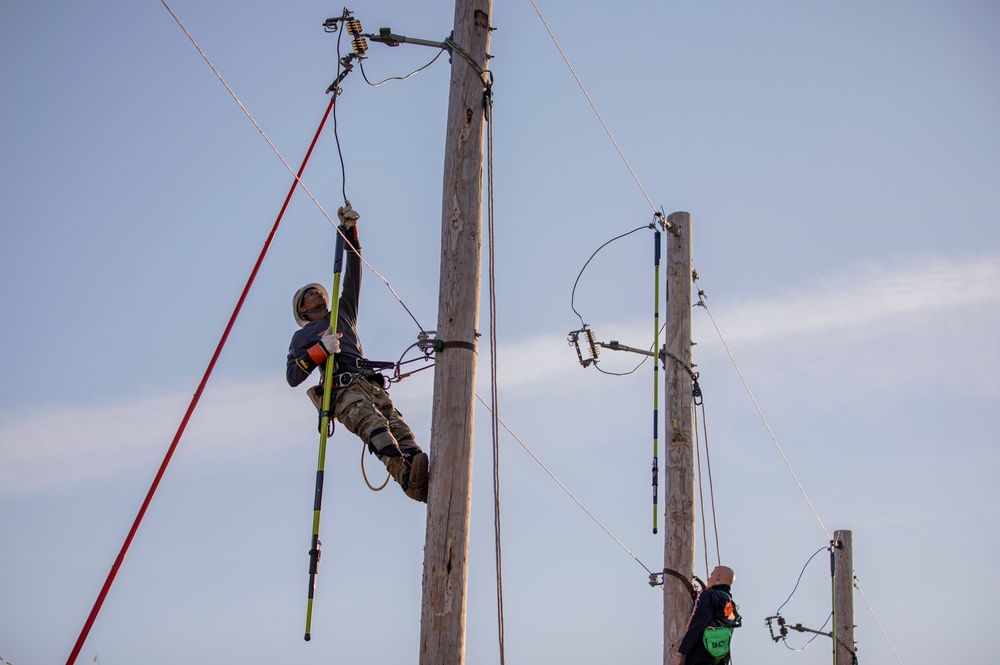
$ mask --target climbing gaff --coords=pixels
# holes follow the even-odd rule
[[[321,550],[319,534],[327,438],[331,419],[331,409],[334,362],[332,358],[328,358],[325,365],[324,388],[320,424],[320,436],[314,502],[311,547],[309,552],[310,556],[306,622],[304,639],[308,642],[311,638],[311,626],[314,594]],[[337,334],[336,330],[339,311],[340,287],[344,248],[344,238],[345,230],[343,226],[337,229],[335,253],[333,284],[330,307],[330,334]]]
[[[653,517],[652,531],[655,535],[658,530],[658,431],[659,415],[658,411],[659,397],[659,358],[653,364],[653,439],[652,480],[652,503]],[[654,350],[659,350],[660,310],[660,274],[661,252],[661,232],[657,227],[654,232]]]

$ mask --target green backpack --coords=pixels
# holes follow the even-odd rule
[[[704,631],[703,638],[703,644],[708,653],[719,662],[725,655],[729,653],[732,634],[732,629],[724,626],[710,626]]]
[[[740,626],[742,622],[730,595],[720,591],[729,599],[725,608],[726,616],[725,622],[714,618],[711,624],[703,633],[703,646],[718,664],[730,652],[730,645],[734,628]]]

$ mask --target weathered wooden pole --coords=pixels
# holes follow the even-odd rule
[[[668,216],[667,253],[667,322],[664,348],[665,414],[664,438],[666,442],[664,530],[664,664],[668,665],[676,653],[693,608],[689,589],[676,575],[690,581],[694,574],[695,543],[693,418],[691,309],[692,272],[691,215],[686,212],[674,212]]]
[[[490,37],[491,0],[456,0],[455,7],[451,74],[444,170],[439,304],[437,328],[438,351],[436,357],[431,434],[431,472],[423,579],[423,595],[419,663],[423,665],[459,665],[464,663],[466,626],[467,558],[469,539],[477,328],[480,298],[482,231],[482,184],[484,145],[484,80]]]
[[[848,530],[839,530],[834,532],[833,569],[833,596],[834,612],[833,633],[834,665],[852,665],[855,648],[854,603],[853,589],[854,585],[852,532]]]

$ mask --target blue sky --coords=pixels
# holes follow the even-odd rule
[[[738,571],[734,590],[746,621],[733,646],[741,663],[828,663],[829,643],[772,644],[764,622],[788,598],[805,563],[837,528],[853,530],[856,575],[895,653],[859,593],[855,613],[860,662],[983,661],[989,647],[959,640],[940,626],[970,588],[987,598],[1000,592],[989,558],[998,545],[997,437],[1000,359],[1000,151],[1000,10],[993,2],[687,3],[564,3],[536,1],[655,207],[692,213],[694,261],[710,309],[772,431],[765,428],[706,310],[694,308],[695,354],[705,401],[722,559]],[[0,373],[0,655],[15,665],[66,660],[238,298],[290,184],[290,176],[160,2],[0,3],[0,234],[0,301],[4,315]],[[528,0],[493,7],[494,151],[500,416],[518,437],[643,564],[606,535],[510,435],[501,437],[506,655],[513,662],[661,663],[662,599],[642,567],[661,568],[664,542],[650,533],[651,367],[618,378],[580,367],[565,335],[580,325],[569,304],[573,283],[590,254],[608,239],[650,222],[653,210],[622,161]],[[80,656],[81,663],[417,661],[425,509],[394,488],[372,495],[360,478],[358,440],[338,431],[329,447],[322,531],[324,546],[311,643],[302,641],[317,438],[310,403],[282,379],[292,292],[303,283],[331,281],[333,229],[302,192],[293,200],[209,385]],[[346,79],[335,126],[346,168],[342,171],[331,123],[303,180],[327,211],[342,204],[341,178],[360,213],[364,254],[427,329],[436,323],[443,153],[449,67],[443,58],[408,81],[369,87],[357,70]],[[336,38],[320,27],[341,5],[176,1],[168,3],[287,161],[297,168],[326,106],[325,90],[336,74]],[[651,234],[642,231],[607,246],[581,277],[574,305],[601,338],[640,347],[651,345]],[[489,413],[477,408],[466,662],[497,662]],[[416,338],[418,326],[370,272],[364,284],[361,333],[370,358],[395,360]],[[453,2],[374,1],[350,7],[366,28],[441,41],[451,32]],[[817,629],[829,615],[829,567],[820,553],[781,614]],[[407,74],[433,58],[431,48],[373,45],[364,68],[371,82]],[[428,370],[392,388],[397,405],[429,450],[431,374]],[[636,359],[605,351],[601,368],[628,371]],[[479,365],[479,394],[489,398],[488,364]],[[814,516],[782,458],[783,452],[815,509]]]

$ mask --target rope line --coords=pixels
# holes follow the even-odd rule
[[[706,504],[704,499],[703,482],[703,477],[701,465],[701,446],[697,421],[695,418],[694,436],[695,442],[697,482],[699,497],[699,506],[701,514],[702,537],[704,545],[703,548],[705,571],[709,571],[709,559],[706,512]]]
[[[868,609],[879,628],[883,636],[898,661],[902,665],[902,661],[896,649],[889,638],[884,628],[879,620],[860,585],[859,581],[856,576],[854,579],[854,585],[861,595]]]
[[[744,376],[710,309],[704,300],[703,293],[698,285],[697,278],[695,284],[702,298],[697,304],[705,308],[716,331],[735,369],[757,412],[787,468],[814,517],[824,532],[829,542],[833,540],[803,487],[763,413]]]
[[[655,574],[650,569],[595,516],[583,504],[553,473],[501,419],[497,417],[497,422],[501,425],[551,478],[588,516],[650,575]],[[487,408],[491,408],[477,392],[476,397]]]
[[[721,553],[717,515],[715,501],[713,476],[711,468],[711,464],[709,446],[709,439],[707,429],[707,419],[704,404],[702,402],[702,419],[704,435],[706,459],[706,465],[708,474],[709,492],[717,557],[717,564],[722,566],[721,559]],[[706,566],[706,574],[709,572]]]
[[[490,319],[489,328],[491,389],[491,428],[493,465],[494,512],[498,623],[499,660],[501,665],[505,664],[503,580],[501,534],[499,434],[498,419],[498,391],[497,328],[496,324],[495,241],[494,189],[493,166],[493,119],[492,96],[486,95],[484,107],[487,126],[487,170],[488,234],[488,280]]]
[[[542,23],[556,47],[588,101],[591,107],[597,116],[600,122],[629,171],[643,195],[655,213],[657,209],[646,192],[629,162],[611,132],[566,55],[549,26],[537,5],[535,0],[530,0]]]

